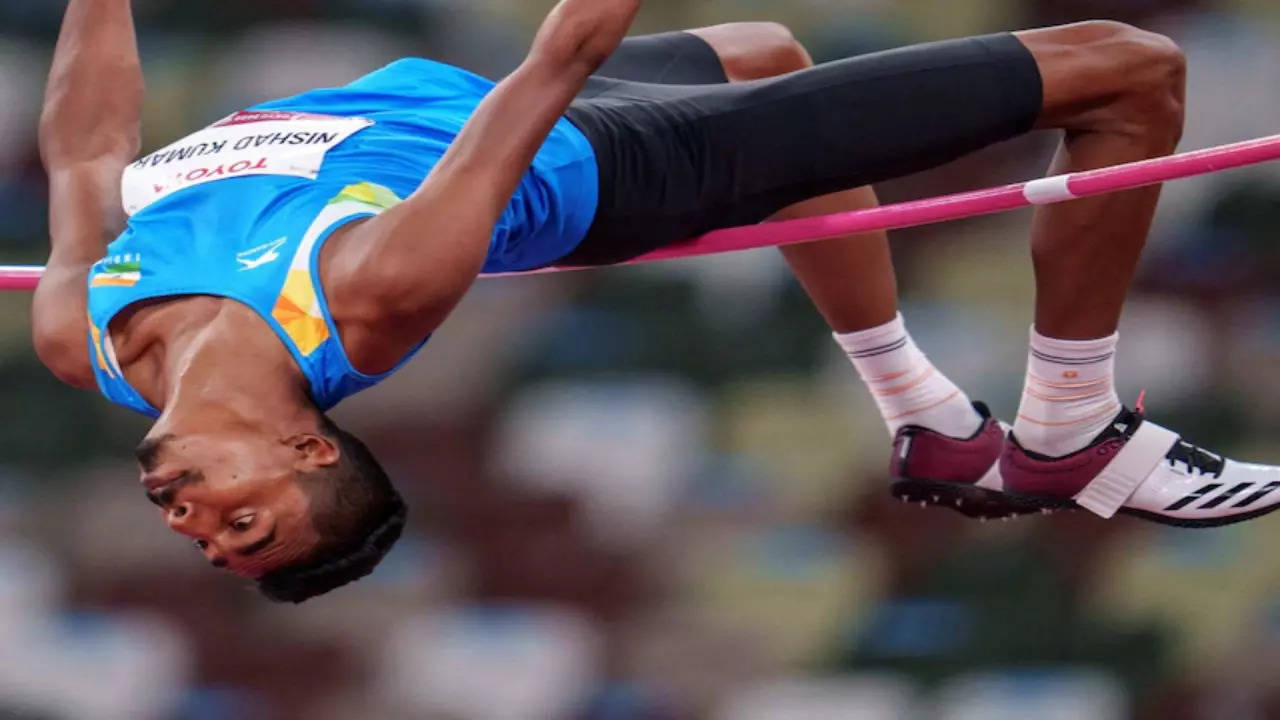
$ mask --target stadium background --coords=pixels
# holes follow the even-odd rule
[[[56,384],[30,351],[27,294],[0,299],[0,717],[107,720],[275,719],[646,720],[966,719],[1280,719],[1280,518],[1211,531],[1179,531],[1076,515],[980,525],[948,512],[892,504],[885,491],[888,441],[870,399],[772,250],[629,269],[481,282],[425,352],[399,376],[335,413],[374,448],[413,505],[409,535],[373,578],[298,608],[274,606],[207,565],[160,524],[138,490],[129,451],[147,427],[138,417]],[[1280,166],[1222,173],[1169,186],[1123,326],[1119,376],[1125,400],[1146,388],[1153,417],[1196,441],[1246,459],[1280,462],[1280,245]],[[474,0],[137,0],[136,11],[149,86],[144,146],[152,149],[246,104],[308,88],[345,82],[399,56],[419,53],[496,76],[517,62],[550,1]],[[1174,36],[1190,56],[1188,150],[1280,130],[1280,7],[1270,0],[649,0],[637,33],[756,18],[787,22],[820,60],[917,41],[1096,17],[1124,19]],[[1026,212],[894,234],[905,313],[920,346],[962,386],[1009,418],[1020,390],[1031,298]],[[33,130],[63,1],[0,0],[0,262],[44,261],[46,193]],[[1038,134],[880,190],[888,201],[1033,177],[1044,169],[1054,138]]]

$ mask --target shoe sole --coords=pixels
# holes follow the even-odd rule
[[[1057,511],[1078,509],[1074,502],[1057,498],[1043,498],[1015,495],[987,489],[964,483],[910,478],[899,478],[892,481],[890,491],[893,496],[905,502],[947,508],[971,518],[982,520],[995,519],[1007,519],[1032,514],[1049,514]]]
[[[1073,500],[1054,496],[1023,494],[995,491],[963,483],[906,478],[898,478],[891,483],[891,494],[904,502],[919,503],[923,506],[944,507],[978,520],[1007,519],[1032,514],[1047,514],[1081,509]],[[1119,508],[1119,513],[1147,521],[1168,526],[1195,529],[1221,527],[1259,518],[1280,509],[1280,502],[1248,512],[1216,518],[1178,518],[1132,508]]]

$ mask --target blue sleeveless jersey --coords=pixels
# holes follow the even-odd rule
[[[340,88],[323,89],[253,107],[139,160],[125,171],[124,201],[131,214],[126,230],[108,247],[108,255],[92,267],[88,281],[91,357],[100,389],[108,399],[153,417],[159,413],[123,380],[107,332],[112,317],[134,302],[165,296],[203,294],[230,298],[253,308],[282,340],[308,379],[314,401],[322,410],[390,375],[367,375],[353,368],[340,343],[319,279],[317,260],[326,237],[343,224],[381,212],[416,190],[494,83],[462,70],[423,59],[404,59]],[[593,151],[583,134],[563,118],[554,128],[495,227],[483,272],[513,272],[550,264],[577,247],[593,219],[597,200],[597,169]]]

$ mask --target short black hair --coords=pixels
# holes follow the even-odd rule
[[[321,539],[311,554],[300,563],[273,571],[257,579],[259,591],[273,601],[299,603],[370,574],[402,534],[408,509],[383,469],[362,441],[334,424],[327,416],[321,415],[323,433],[337,444],[341,455],[336,465],[299,476],[299,481],[309,498],[311,519]]]

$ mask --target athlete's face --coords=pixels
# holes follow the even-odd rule
[[[159,507],[165,523],[173,530],[190,538],[199,552],[216,567],[225,568],[241,576],[254,578],[304,558],[319,539],[308,517],[308,499],[295,479],[300,459],[308,456],[293,444],[246,433],[211,433],[178,436],[168,435],[147,438],[136,451],[147,498]]]

